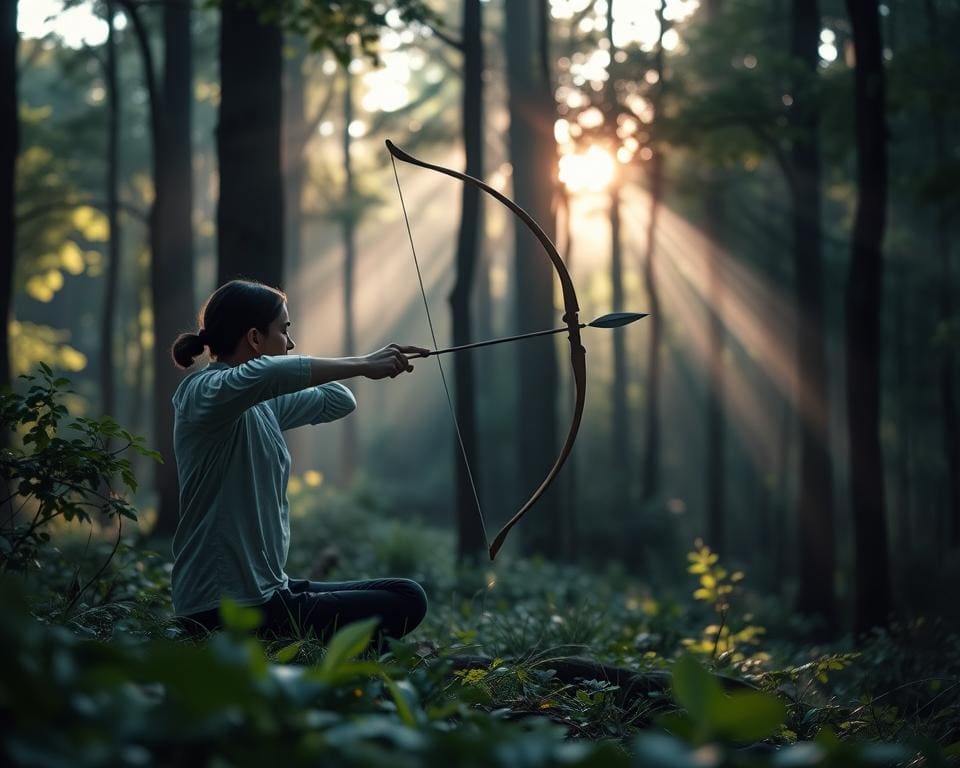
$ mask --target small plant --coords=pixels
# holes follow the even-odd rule
[[[146,448],[142,437],[131,434],[106,415],[100,419],[76,418],[68,422],[69,412],[61,401],[70,383],[67,378],[55,377],[51,368],[42,362],[38,374],[23,376],[31,385],[24,396],[10,391],[0,392],[0,428],[13,444],[0,450],[0,574],[41,568],[41,552],[50,540],[49,526],[56,518],[91,523],[96,512],[111,518],[137,520],[136,510],[126,493],[136,491],[137,483],[130,462],[121,455],[129,449],[160,462],[160,454]],[[86,587],[82,587],[71,599],[72,605]],[[77,436],[65,436],[68,429]]]
[[[766,629],[749,623],[750,616],[745,616],[740,620],[731,614],[731,600],[737,585],[745,578],[742,571],[730,572],[719,563],[719,556],[698,538],[695,543],[695,550],[688,554],[689,565],[688,572],[698,576],[699,585],[693,594],[694,599],[711,605],[716,616],[716,621],[705,627],[699,639],[685,638],[683,644],[689,652],[708,657],[720,663],[754,666],[768,659],[767,654],[755,652],[750,646],[755,646]]]

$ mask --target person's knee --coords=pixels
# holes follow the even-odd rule
[[[427,614],[428,606],[428,601],[426,593],[420,584],[415,581],[407,579],[401,579],[400,585],[404,594],[407,598],[408,607],[407,616],[407,624],[406,631],[410,632],[421,623]]]

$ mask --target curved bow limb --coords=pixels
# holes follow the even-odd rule
[[[498,532],[489,548],[490,559],[494,560],[505,540],[508,533],[543,495],[561,470],[571,450],[580,426],[586,396],[586,371],[585,350],[582,346],[578,315],[579,305],[570,275],[556,247],[536,221],[519,205],[483,181],[458,171],[423,161],[402,150],[388,139],[385,143],[390,154],[398,160],[446,175],[472,185],[492,196],[519,217],[541,244],[554,267],[561,284],[564,309],[563,320],[567,327],[571,354],[571,364],[576,390],[574,413],[561,451],[547,475],[532,495]]]

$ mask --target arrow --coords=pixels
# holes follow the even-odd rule
[[[409,355],[407,359],[424,358],[434,355],[443,354],[504,343],[519,340],[554,334],[570,330],[566,326],[556,328],[478,342],[437,350],[432,350],[425,353]],[[614,328],[626,325],[648,316],[648,313],[638,313],[618,312],[601,316],[588,323],[579,324],[580,328],[592,327],[597,328]]]

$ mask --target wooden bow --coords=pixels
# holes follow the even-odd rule
[[[490,559],[494,560],[509,532],[543,495],[561,470],[571,450],[580,426],[586,395],[586,354],[581,342],[578,301],[570,275],[555,245],[532,217],[515,202],[481,180],[458,171],[419,160],[396,146],[389,139],[384,142],[392,157],[398,160],[452,177],[474,186],[490,195],[512,211],[528,228],[542,245],[553,265],[561,283],[564,308],[563,320],[567,328],[571,352],[570,360],[576,389],[576,393],[573,417],[561,450],[551,469],[532,495],[498,532],[489,548]]]

